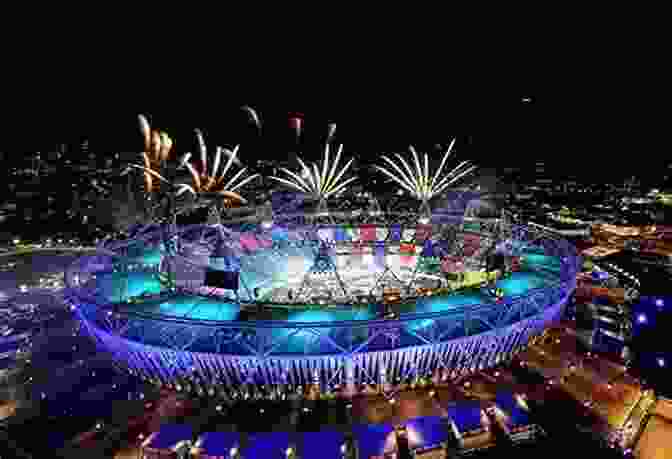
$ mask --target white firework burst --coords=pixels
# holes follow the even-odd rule
[[[207,193],[218,194],[242,203],[248,202],[236,191],[260,175],[254,174],[243,178],[247,168],[243,167],[226,182],[226,176],[234,163],[240,163],[237,159],[238,145],[232,151],[221,147],[217,147],[211,170],[208,172],[208,160],[207,149],[201,132],[196,129],[200,152],[200,167],[198,168],[189,162],[191,154],[185,155],[180,163],[190,171],[192,179],[192,184],[178,184],[177,196],[187,192],[197,195]],[[220,169],[223,154],[229,157],[225,165]]]
[[[270,178],[302,193],[309,195],[318,201],[323,201],[336,194],[345,190],[347,185],[356,180],[356,176],[340,181],[349,168],[354,160],[354,158],[349,160],[343,168],[339,167],[343,145],[339,145],[334,161],[330,163],[330,147],[328,143],[325,147],[321,170],[317,163],[312,163],[310,168],[301,158],[297,158],[302,170],[301,176],[285,168],[280,168],[289,178],[282,178],[271,176]],[[336,170],[340,170],[337,175]]]
[[[450,171],[443,175],[445,165],[452,151],[455,141],[454,138],[442,159],[439,167],[434,174],[430,176],[428,155],[424,153],[424,163],[421,167],[419,156],[413,146],[409,147],[414,159],[415,172],[401,155],[395,153],[401,167],[384,154],[382,158],[392,169],[380,166],[375,166],[376,169],[384,174],[420,201],[427,202],[453,184],[477,168],[468,161],[463,161]]]

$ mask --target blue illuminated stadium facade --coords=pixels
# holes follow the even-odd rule
[[[128,241],[117,241],[101,246],[97,255],[80,259],[66,273],[69,301],[93,337],[132,373],[157,384],[201,394],[222,395],[242,386],[318,386],[323,390],[367,384],[387,384],[427,376],[450,378],[507,361],[563,313],[565,303],[575,287],[575,278],[580,262],[571,243],[521,225],[477,220],[460,224],[460,230],[492,237],[492,227],[497,224],[496,251],[510,257],[530,257],[530,273],[501,284],[507,293],[496,301],[478,293],[447,293],[445,286],[433,286],[429,273],[422,284],[415,284],[418,268],[400,268],[410,280],[406,288],[394,289],[396,316],[383,318],[390,305],[390,293],[376,286],[367,292],[338,292],[339,285],[351,286],[342,266],[322,266],[322,272],[311,272],[317,263],[307,263],[301,272],[302,280],[313,274],[318,281],[297,282],[292,302],[278,297],[272,285],[293,280],[279,277],[272,261],[299,260],[299,254],[316,261],[316,247],[324,247],[334,258],[339,250],[364,250],[373,261],[382,260],[377,276],[386,274],[386,257],[396,260],[403,245],[415,247],[415,267],[424,258],[442,258],[443,239],[451,223],[437,220],[421,226],[414,215],[397,224],[383,223],[379,215],[374,223],[352,224],[344,217],[320,224],[304,215],[295,215],[268,227],[254,221],[221,226],[197,225],[173,228],[179,242],[176,255],[165,256],[162,231],[152,226]],[[229,257],[241,272],[238,291],[210,291],[203,285],[208,268],[212,270],[214,246],[226,240]],[[262,315],[246,321],[245,313],[267,309],[285,311],[277,317]],[[174,284],[145,281],[167,271],[174,277]],[[330,277],[328,292],[320,291],[319,276]],[[136,289],[133,278],[144,279]],[[384,252],[377,259],[376,247]],[[397,217],[385,215],[387,222]]]

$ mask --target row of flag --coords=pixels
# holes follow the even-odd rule
[[[444,241],[435,241],[431,239],[432,231],[431,225],[420,225],[415,229],[402,229],[401,225],[393,225],[388,228],[383,228],[372,225],[362,225],[358,227],[350,227],[346,226],[331,228],[320,228],[317,235],[321,240],[335,242],[357,242],[370,243],[375,242],[379,244],[394,243],[400,243],[399,253],[409,253],[414,251],[421,253],[415,248],[419,246],[423,256],[441,256],[446,249],[440,248],[448,243]],[[303,235],[296,231],[289,231],[285,229],[276,227],[272,231],[270,235],[248,232],[240,233],[240,246],[245,250],[253,251],[272,247],[274,243],[285,241],[300,241],[307,237],[310,239],[311,235]],[[465,234],[462,239],[464,256],[473,256],[481,247],[481,237],[476,234]],[[353,250],[357,250],[356,244]]]
[[[322,240],[336,242],[362,242],[369,243],[374,242],[383,243],[401,243],[402,247],[409,247],[430,242],[437,245],[441,241],[431,241],[432,230],[430,225],[420,225],[415,229],[404,229],[399,225],[388,228],[382,228],[371,225],[363,225],[359,227],[348,227],[322,228],[318,230],[318,237]],[[240,244],[243,249],[252,251],[265,248],[270,248],[274,242],[302,240],[306,236],[294,231],[290,231],[280,228],[274,228],[270,235],[261,234],[253,232],[245,232],[240,234]],[[469,235],[465,239],[465,246],[479,246],[480,240],[476,237]],[[410,249],[402,251],[411,251]]]
[[[432,237],[432,225],[420,225],[410,228],[405,228],[400,225],[392,225],[388,227],[382,227],[371,224],[365,224],[357,226],[346,226],[326,227],[318,229],[317,233],[320,239],[327,241],[346,242],[373,242],[377,241],[400,242],[412,242],[421,243]],[[271,231],[271,237],[275,240],[279,240],[292,239],[292,232],[280,227],[274,227]]]

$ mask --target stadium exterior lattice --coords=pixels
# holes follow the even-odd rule
[[[92,336],[128,371],[151,382],[179,390],[222,397],[252,385],[270,391],[311,386],[326,392],[370,384],[386,386],[419,378],[452,378],[507,361],[563,313],[565,303],[574,288],[579,259],[572,245],[556,236],[499,219],[450,222],[434,217],[423,225],[416,215],[383,215],[363,223],[345,215],[333,215],[329,222],[318,223],[308,215],[294,215],[273,223],[259,218],[216,225],[197,225],[169,228],[154,226],[144,228],[127,240],[107,242],[95,254],[81,258],[66,271],[67,299]],[[523,269],[512,273],[500,265],[496,280],[490,279],[487,259],[496,253],[506,260],[523,260]],[[450,270],[466,273],[455,277]]]

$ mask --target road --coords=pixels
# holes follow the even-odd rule
[[[10,251],[0,252],[0,257],[4,257],[24,255],[33,253],[38,252],[84,252],[95,251],[99,249],[95,246],[91,247],[73,247],[65,246],[61,247],[55,246],[54,247],[42,248],[29,248]]]

